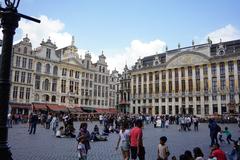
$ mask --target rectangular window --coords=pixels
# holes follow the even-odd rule
[[[205,115],[209,115],[209,105],[204,105],[204,113]]]
[[[19,98],[22,99],[24,98],[24,87],[20,87],[20,93]]]
[[[200,78],[200,67],[198,66],[196,66],[195,69],[196,78]]]
[[[79,79],[80,72],[78,71],[76,71],[75,74],[75,78]]]
[[[28,61],[28,69],[32,69],[33,61],[34,60],[30,59]]]
[[[65,96],[62,96],[61,99],[61,103],[65,103]]]
[[[231,73],[235,72],[234,71],[234,65],[233,61],[229,61],[228,64],[228,71]]]
[[[196,91],[200,91],[200,79],[196,79]]]
[[[166,71],[162,71],[162,78],[163,80],[166,79]]]
[[[208,78],[204,78],[204,91],[208,91]]]
[[[17,99],[18,95],[18,86],[14,86],[13,89],[13,99]]]
[[[51,49],[47,48],[46,53],[46,58],[49,59],[51,58]]]
[[[207,65],[203,65],[203,74],[206,75],[208,74],[208,66]]]
[[[30,84],[31,84],[32,74],[33,73],[27,73],[27,83]]]
[[[155,114],[157,114],[158,116],[159,112],[159,106],[155,106]]]
[[[192,92],[193,90],[193,83],[192,79],[189,79],[189,83],[188,81],[189,87],[189,92]]]
[[[72,81],[70,81],[69,86],[69,90],[72,94],[73,93],[74,87],[74,82]]]
[[[26,98],[27,102],[29,102],[30,96],[30,88],[26,88]]]
[[[66,80],[62,80],[61,83],[61,91],[62,93],[66,93]]]
[[[21,57],[17,56],[16,59],[16,67],[20,67]]]
[[[230,76],[229,79],[229,86],[230,92],[234,92],[234,76]]]
[[[22,68],[26,68],[27,60],[27,58],[23,58],[22,63]]]
[[[185,92],[185,88],[186,90],[185,85],[185,80],[182,80],[182,92]]]
[[[188,76],[191,77],[192,75],[192,67],[190,65],[188,68]]]
[[[67,70],[68,69],[64,68],[62,70],[62,76],[67,76]]]
[[[185,77],[185,70],[183,66],[181,69],[181,77]]]
[[[40,76],[38,75],[36,75],[35,80],[35,89],[40,89]]]
[[[16,82],[20,81],[19,80],[19,74],[20,72],[19,71],[15,71],[14,80]]]
[[[217,78],[212,78],[212,91],[216,93],[217,91]]]
[[[226,88],[225,77],[220,77],[220,88],[221,90],[225,90]]]
[[[22,72],[21,75],[21,83],[25,83],[25,80],[26,72]]]
[[[69,76],[72,77],[73,77],[73,75],[74,71],[72,70],[70,70]]]
[[[220,75],[225,75],[225,64],[226,63],[222,62],[220,64]]]
[[[201,105],[197,105],[196,107],[197,111],[197,114],[200,115],[201,113]]]
[[[52,84],[52,91],[55,92],[57,91],[57,79],[53,79]]]
[[[211,64],[211,71],[213,76],[217,75],[216,74],[216,64],[214,63],[215,64]]]

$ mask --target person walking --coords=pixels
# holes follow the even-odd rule
[[[234,143],[236,141],[232,140],[232,135],[230,131],[229,132],[228,127],[225,127],[225,130],[222,132],[226,135],[226,139],[229,145],[230,143],[230,141]]]
[[[31,124],[29,134],[33,134],[31,133],[35,134],[38,121],[38,117],[36,113],[34,112],[32,115],[30,120],[29,121]]]
[[[118,150],[119,145],[120,147],[122,152],[123,160],[129,160],[130,154],[130,142],[129,138],[130,132],[128,128],[127,130],[128,126],[127,123],[124,123],[122,126],[122,127],[119,133],[119,138],[117,144],[116,150]]]
[[[226,154],[220,149],[220,145],[217,143],[215,144],[213,144],[211,154],[209,157],[210,158],[214,158],[214,157],[218,160],[227,160]]]
[[[91,149],[90,144],[91,135],[90,134],[88,130],[87,129],[88,126],[87,123],[83,122],[85,123],[81,123],[80,127],[79,131],[80,129],[77,139],[78,139],[82,137],[84,138],[83,143],[85,145],[86,153],[87,154],[89,149]]]
[[[139,160],[145,160],[145,150],[143,145],[143,141],[142,139],[143,135],[142,130],[143,124],[142,120],[139,119],[135,121],[135,127],[131,129],[130,134],[130,142],[131,154],[131,158],[132,160],[136,160],[138,156]]]
[[[209,126],[210,131],[211,145],[210,145],[212,148],[213,144],[218,143],[217,134],[219,130],[218,127],[219,129],[219,127],[215,121],[216,120],[210,119],[209,118],[209,123],[208,128]]]
[[[9,112],[7,122],[9,123],[7,123],[9,128],[12,128],[12,114],[10,113]]]
[[[50,123],[51,128],[53,129],[54,135],[56,135],[56,133],[59,121],[56,115],[57,114],[54,114],[52,119]]]
[[[77,151],[78,149],[78,156],[79,160],[87,160],[87,155],[86,148],[84,144],[85,139],[84,136],[81,136],[78,140]]]

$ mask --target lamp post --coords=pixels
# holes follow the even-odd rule
[[[1,159],[8,160],[12,160],[12,155],[8,146],[7,142],[8,132],[7,123],[7,119],[9,100],[10,87],[11,83],[10,84],[11,63],[12,53],[13,37],[15,33],[15,31],[21,18],[23,18],[36,22],[40,23],[40,20],[18,13],[17,9],[19,5],[20,1],[21,0],[5,0],[5,5],[7,6],[3,9],[0,5],[0,12],[1,26],[3,29],[2,33],[3,31],[2,51],[0,65],[1,70],[0,71],[0,151]]]

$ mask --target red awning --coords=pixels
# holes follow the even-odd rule
[[[13,108],[26,109],[31,109],[31,104],[25,104],[15,103],[11,103],[10,105],[13,110]]]
[[[50,110],[58,112],[58,111],[67,112],[68,111],[66,107],[62,105],[52,104],[48,104],[47,106]]]
[[[33,104],[33,110],[47,110],[48,109],[46,104],[42,104],[40,103],[38,104]]]
[[[96,109],[97,113],[117,113],[117,110],[114,108],[96,108],[95,111]]]

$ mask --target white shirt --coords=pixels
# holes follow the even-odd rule
[[[130,131],[131,130],[126,129],[123,133],[121,129],[119,133],[120,139],[120,146],[122,146],[122,143],[124,140],[125,142],[128,137],[129,139]]]

